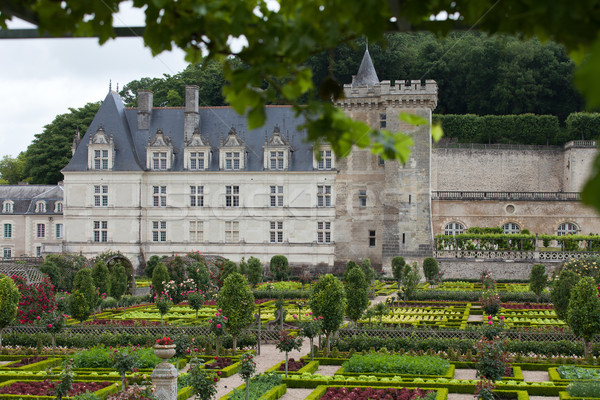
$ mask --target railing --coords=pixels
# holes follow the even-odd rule
[[[19,263],[28,264],[41,265],[44,261],[42,257],[2,257],[4,258],[0,258],[0,263]]]
[[[481,333],[476,330],[443,330],[435,329],[392,328],[388,329],[340,329],[335,336],[342,338],[351,337],[357,335],[363,335],[387,338],[395,338],[410,337],[416,340],[431,339],[450,339],[454,338],[461,339],[480,339]],[[209,335],[209,328],[200,326],[173,326],[129,327],[99,326],[71,326],[64,327],[63,332],[74,334],[99,335],[103,332],[110,332],[114,334],[146,334],[159,336],[164,335],[174,335],[185,334],[195,336],[202,336]],[[507,339],[546,342],[564,340],[579,341],[573,334],[556,332],[537,332],[505,331]],[[39,326],[12,326],[4,329],[4,333],[24,333],[31,334],[46,333],[46,328]],[[268,330],[260,329],[260,342],[279,340],[279,330]],[[258,330],[254,328],[246,331],[252,336],[258,338]],[[600,335],[595,335],[593,341],[600,342]]]
[[[562,261],[570,259],[582,259],[594,255],[598,255],[598,252],[576,251],[521,251],[499,250],[443,250],[434,250],[434,257],[442,259],[486,259],[509,260],[538,261]]]
[[[581,197],[579,192],[505,192],[483,191],[432,191],[432,200],[495,200],[534,201],[580,201]]]

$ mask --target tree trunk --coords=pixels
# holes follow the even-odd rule
[[[232,335],[232,346],[234,354],[233,354],[234,356],[236,351],[237,345],[237,335]]]
[[[591,344],[589,340],[584,337],[583,339],[584,349],[584,358],[587,360],[590,354],[590,350]]]
[[[288,375],[288,352],[285,352],[285,376],[287,379]]]
[[[52,355],[54,359],[55,355],[55,347],[56,343],[55,338],[55,333],[52,333]]]
[[[220,340],[217,336],[216,343],[216,357],[219,358],[219,350],[220,344]]]
[[[329,357],[330,347],[330,334],[326,334],[327,351]]]
[[[199,310],[196,310],[196,321],[198,318],[198,314]]]
[[[249,400],[249,392],[250,380],[249,378],[246,382],[246,394],[245,399],[248,400]]]
[[[310,346],[310,353],[311,361],[314,361],[314,353],[313,342],[313,338],[309,338]],[[1,343],[1,339],[0,341]]]

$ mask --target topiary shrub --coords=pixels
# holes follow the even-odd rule
[[[346,315],[353,321],[356,327],[358,320],[363,314],[369,304],[368,291],[368,285],[363,272],[360,268],[352,268],[348,273],[344,284],[347,302],[346,311]]]
[[[546,273],[546,267],[542,264],[536,264],[532,266],[529,285],[531,291],[535,293],[538,298],[539,298],[542,292],[546,289],[548,281],[548,277]]]
[[[248,280],[252,285],[254,287],[262,282],[263,266],[260,260],[254,257],[250,257],[248,260]]]
[[[276,255],[271,258],[270,265],[270,271],[275,280],[279,281],[283,281],[288,279],[289,275],[289,266],[288,261],[286,257],[282,255]]]
[[[430,283],[434,283],[439,273],[439,267],[438,263],[436,259],[432,257],[426,257],[423,262],[423,270],[426,280]]]
[[[406,262],[404,258],[400,256],[397,256],[392,259],[391,265],[392,267],[392,274],[394,278],[398,283],[398,288],[401,288],[400,287],[402,276],[403,271],[406,265]]]
[[[169,282],[169,274],[166,267],[163,263],[159,263],[153,270],[152,280],[152,284],[155,295],[159,295],[164,292],[165,288],[164,287],[167,282]]]

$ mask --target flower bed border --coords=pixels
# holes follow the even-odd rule
[[[376,388],[371,385],[366,386],[364,385],[318,385],[304,400],[317,400],[321,398],[326,392],[328,388],[336,388],[345,387],[350,389],[353,388],[367,388],[371,387]],[[425,390],[432,390],[436,391],[436,400],[447,400],[449,391],[444,388],[436,388],[420,387],[420,389]],[[384,388],[391,388],[398,389],[402,387],[389,386],[381,387],[377,386],[377,389]],[[409,389],[415,389],[413,388],[406,388]]]
[[[299,374],[307,372],[312,374],[316,372],[319,366],[319,361],[313,361],[303,360],[307,362],[306,365],[297,371],[288,371],[288,374]],[[280,366],[285,364],[285,361],[282,361],[266,370],[264,373],[273,373],[271,372],[285,374],[285,371],[279,371]]]
[[[278,399],[282,396],[287,392],[287,384],[281,384],[274,387],[261,396],[258,400],[274,400]],[[218,399],[220,400],[228,400],[230,396],[234,389],[233,388],[231,392]],[[246,384],[243,384],[235,389],[245,390]]]
[[[0,400],[12,400],[16,399],[31,400],[51,400],[56,398],[56,396],[46,396],[24,395],[18,395],[0,394]],[[100,399],[104,399],[110,394],[115,393],[119,390],[121,386],[121,382],[119,381],[95,392],[94,392]],[[22,379],[15,380],[11,380],[0,383],[0,387],[9,385],[13,383],[24,382],[36,382],[36,380]],[[77,379],[73,382],[88,382]],[[99,381],[99,379],[95,379],[94,381]]]

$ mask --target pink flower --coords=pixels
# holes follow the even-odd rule
[[[224,316],[223,318],[226,322],[227,321],[227,317]]]
[[[48,326],[48,328],[52,328],[52,324],[49,323]]]
[[[218,330],[219,329],[221,328],[221,324],[217,324],[216,326]]]
[[[492,325],[493,323],[490,319],[488,322],[489,325]]]
[[[505,317],[503,316],[498,317],[500,318],[500,320],[504,321]]]
[[[208,323],[212,323],[212,320],[208,320]]]

